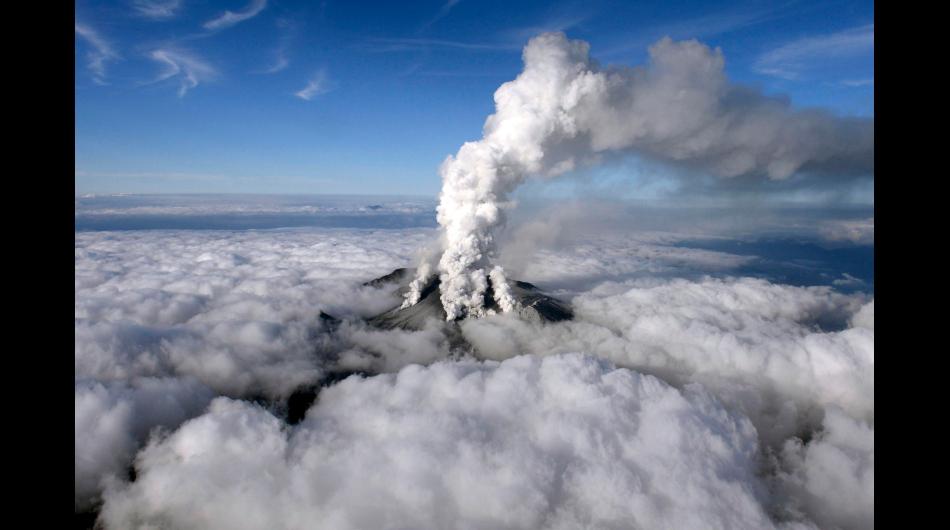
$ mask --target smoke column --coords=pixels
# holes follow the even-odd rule
[[[494,94],[496,112],[486,119],[482,140],[464,143],[455,156],[448,156],[440,168],[443,184],[437,214],[443,233],[443,252],[438,264],[442,302],[449,320],[486,314],[483,300],[490,280],[499,306],[506,312],[515,309],[502,269],[492,264],[495,256],[494,232],[504,221],[504,210],[511,206],[507,196],[528,177],[551,177],[597,161],[602,153],[617,152],[635,154],[722,177],[753,175],[780,181],[800,172],[832,177],[873,174],[873,120],[837,117],[817,109],[793,110],[787,99],[762,95],[760,91],[730,83],[725,75],[723,54],[694,40],[675,42],[665,37],[649,48],[649,63],[641,67],[600,67],[589,55],[589,43],[567,39],[563,33],[544,33],[530,40],[523,51],[524,69],[515,80],[503,84]],[[403,306],[415,305],[431,269],[421,265]]]

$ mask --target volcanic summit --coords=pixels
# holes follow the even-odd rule
[[[384,329],[400,329],[420,330],[424,328],[428,320],[433,318],[445,323],[447,315],[440,298],[440,279],[438,275],[432,275],[425,283],[418,302],[408,307],[397,306],[367,320],[371,325]],[[517,302],[517,308],[514,312],[522,319],[539,323],[565,321],[573,319],[573,312],[568,304],[543,293],[533,284],[521,281],[509,281],[509,287],[512,295]],[[380,287],[394,283],[399,285],[398,293],[404,295],[409,289],[409,283],[415,275],[415,269],[399,268],[388,274],[364,283],[368,286]],[[489,278],[488,287],[484,294],[484,306],[486,310],[501,313],[494,296],[493,287]]]

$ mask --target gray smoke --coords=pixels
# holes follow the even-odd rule
[[[524,69],[515,80],[505,83],[495,92],[496,112],[487,118],[482,140],[464,143],[456,155],[447,157],[440,170],[444,182],[437,216],[443,230],[443,251],[437,268],[441,276],[441,297],[448,319],[485,315],[484,298],[490,279],[493,286],[504,282],[504,273],[495,263],[495,231],[504,222],[504,210],[510,207],[509,194],[529,177],[552,177],[596,162],[609,153],[634,154],[725,178],[744,176],[783,180],[800,173],[832,178],[847,175],[873,174],[874,122],[869,119],[837,117],[817,109],[794,110],[787,99],[767,96],[754,89],[733,84],[725,77],[723,53],[694,40],[675,42],[665,37],[650,47],[648,65],[636,67],[602,67],[590,58],[588,42],[568,39],[563,33],[545,33],[530,40],[523,51]],[[407,294],[406,306],[418,301],[418,289]]]

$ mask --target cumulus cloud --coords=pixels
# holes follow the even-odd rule
[[[395,371],[411,364],[427,364],[452,356],[452,337],[438,322],[432,321],[423,330],[381,330],[358,324],[347,323],[340,329],[341,345],[346,348],[338,354],[333,363],[335,368],[341,371],[350,371],[374,373]]]
[[[150,52],[148,56],[153,60],[164,65],[164,70],[150,83],[155,83],[177,77],[180,83],[177,96],[182,97],[191,89],[196,87],[202,82],[212,79],[218,75],[216,69],[202,59],[190,53],[179,50],[167,49],[158,49]]]
[[[806,512],[823,528],[835,528],[856,529],[874,527],[874,430],[872,424],[856,420],[835,409],[830,409],[825,416],[822,430],[816,438],[807,443],[795,439],[787,441],[782,453],[783,465],[790,470],[782,473],[782,487],[786,488],[791,504],[785,507],[791,511],[800,510]]]
[[[285,397],[297,387],[317,381],[323,373],[325,360],[318,351],[327,331],[320,318],[321,310],[339,316],[368,316],[390,308],[396,300],[360,283],[402,266],[430,236],[429,230],[402,231],[252,232],[164,232],[76,233],[76,335],[75,368],[77,377],[117,379],[147,376],[193,376],[223,395],[238,396],[266,395],[276,398]]]
[[[321,311],[344,317],[370,316],[395,305],[394,292],[360,287],[360,283],[408,263],[433,238],[431,230],[373,231],[347,230],[291,231],[259,232],[159,232],[78,233],[76,247],[76,375],[106,378],[175,375],[192,375],[221,393],[233,396],[264,394],[278,398],[322,376],[328,360],[313,353],[327,332],[319,317]],[[764,386],[792,384],[798,377],[778,377],[782,366],[798,364],[798,356],[814,360],[819,353],[857,355],[858,381],[864,381],[871,351],[866,333],[844,329],[867,298],[863,294],[843,295],[826,288],[795,288],[752,279],[701,279],[701,275],[718,269],[724,277],[751,257],[679,246],[674,236],[644,234],[622,238],[599,237],[558,250],[543,250],[523,265],[524,278],[541,283],[572,300],[580,321],[568,325],[537,328],[515,320],[495,319],[485,322],[506,337],[500,350],[477,333],[480,327],[463,326],[482,354],[503,358],[514,354],[572,350],[596,352],[619,363],[644,368],[686,363],[684,373],[733,365],[738,354],[748,359],[728,370],[736,379],[772,364],[775,375],[761,374]],[[351,322],[336,333],[335,359],[347,369],[390,371],[412,363],[428,363],[448,355],[450,339],[437,327],[420,331],[382,332]],[[810,367],[801,369],[800,388],[811,386]],[[769,302],[784,300],[788,312],[776,312]],[[648,334],[652,318],[669,326]],[[667,336],[679,336],[678,344],[665,344]],[[695,275],[697,280],[659,279]],[[709,320],[700,328],[697,314]]]
[[[92,75],[94,81],[98,84],[106,84],[106,63],[119,59],[119,55],[114,49],[111,44],[96,31],[88,25],[76,22],[75,27],[75,33],[80,37],[87,42],[90,47],[86,54],[87,62],[87,67]]]
[[[266,8],[267,4],[267,0],[252,0],[244,10],[235,12],[227,10],[219,16],[206,22],[203,27],[209,30],[217,30],[227,28],[254,17]]]
[[[509,194],[531,176],[554,176],[600,160],[612,153],[627,153],[722,177],[766,177],[773,180],[787,179],[801,173],[832,177],[873,174],[873,120],[837,117],[817,109],[794,110],[787,99],[766,96],[759,91],[731,83],[725,76],[723,54],[694,40],[675,42],[665,37],[649,48],[650,62],[642,67],[602,67],[589,56],[589,46],[585,41],[567,39],[563,33],[545,33],[529,41],[524,50],[524,69],[515,80],[503,84],[495,93],[496,112],[485,120],[483,139],[465,143],[454,156],[449,156],[440,168],[443,184],[437,216],[444,232],[444,251],[439,262],[441,296],[449,321],[465,315],[480,316],[495,253],[495,233],[504,220],[504,211],[510,208]],[[411,291],[407,298],[411,304],[419,295]]]
[[[316,384],[324,375],[327,366],[344,347],[334,344],[320,316],[322,309],[338,316],[375,314],[396,304],[395,296],[359,284],[405,263],[430,236],[428,229],[402,232],[354,231],[294,232],[109,232],[77,233],[75,254],[76,510],[92,508],[105,482],[123,477],[135,453],[155,426],[171,428],[201,411],[214,395],[282,400],[299,388]]]
[[[96,503],[105,483],[125,476],[135,453],[155,428],[175,428],[182,422],[201,413],[214,396],[210,389],[190,378],[138,378],[126,381],[110,381],[102,382],[86,379],[77,379],[75,390],[75,497],[77,510],[87,509]]]
[[[487,358],[502,359],[525,353],[544,355],[573,351],[587,352],[629,368],[659,376],[672,384],[701,383],[714,390],[717,396],[749,415],[766,443],[776,444],[801,430],[816,428],[824,406],[837,406],[857,418],[873,419],[874,400],[873,395],[873,323],[869,326],[865,295],[842,295],[826,287],[792,287],[751,279],[709,279],[697,282],[685,280],[637,280],[620,283],[608,282],[573,299],[576,321],[540,327],[505,314],[462,322],[462,334]]]
[[[524,356],[498,363],[469,361],[437,363],[429,367],[410,366],[394,374],[348,379],[326,390],[301,424],[288,430],[278,419],[255,405],[218,398],[204,415],[189,422],[169,437],[150,445],[138,457],[136,482],[109,489],[102,515],[107,528],[161,525],[183,528],[211,526],[225,528],[526,528],[773,528],[763,505],[764,487],[755,475],[756,432],[748,420],[725,409],[707,393],[694,386],[680,392],[653,377],[613,367],[597,359],[576,354],[543,358]]]
[[[860,327],[874,331],[874,302],[873,300],[862,307],[852,318],[851,324],[855,327]]]
[[[866,527],[873,518],[874,301],[867,293],[844,294],[828,287],[798,287],[731,275],[754,257],[683,246],[685,234],[633,228],[599,231],[567,215],[558,222],[578,231],[540,241],[516,270],[572,304],[576,320],[541,326],[503,315],[462,322],[456,331],[475,348],[468,353],[454,349],[453,328],[436,321],[420,331],[373,329],[360,320],[399,304],[395,288],[362,287],[361,283],[417,260],[420,249],[438,242],[434,230],[285,229],[257,231],[205,230],[76,232],[76,510],[92,508],[105,488],[102,519],[111,529],[151,525],[296,528],[319,521],[332,528],[375,527],[383,518],[396,527],[624,527],[633,521],[645,527]],[[350,371],[384,375],[349,379],[322,390],[305,420],[291,427],[282,418],[288,395]],[[110,202],[90,197],[87,208],[171,208],[171,203]],[[538,227],[527,222],[509,243],[535,239]],[[326,326],[321,310],[343,319]],[[250,208],[225,201],[208,207]],[[137,463],[134,482],[126,477],[133,460]]]

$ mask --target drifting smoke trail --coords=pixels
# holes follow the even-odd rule
[[[492,263],[495,256],[494,230],[503,223],[508,195],[529,176],[551,177],[597,161],[601,153],[618,152],[637,154],[724,177],[749,175],[781,180],[800,172],[832,176],[873,174],[873,120],[836,117],[816,109],[793,110],[786,99],[766,96],[750,88],[731,84],[725,76],[723,54],[694,40],[677,42],[665,37],[649,48],[650,62],[644,67],[601,67],[589,57],[589,43],[567,39],[563,33],[545,33],[530,40],[523,51],[524,69],[516,79],[502,85],[495,93],[496,112],[485,121],[483,139],[465,143],[454,157],[449,155],[440,168],[443,184],[437,218],[443,230],[443,252],[439,261],[441,299],[449,320],[485,314],[484,296],[490,281],[499,306],[506,312],[514,307],[504,295],[507,289],[503,271]],[[403,306],[415,304],[431,270],[420,266],[418,277]]]

